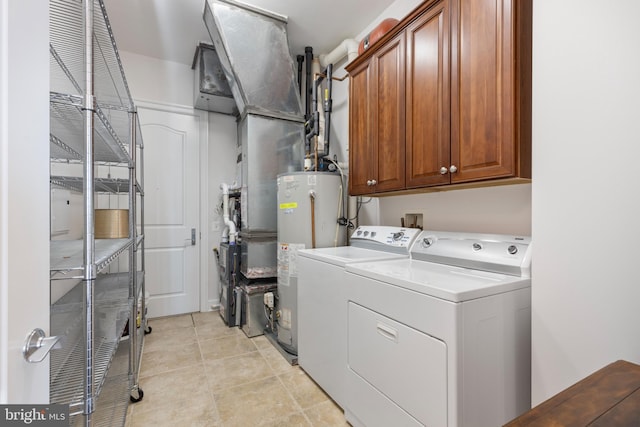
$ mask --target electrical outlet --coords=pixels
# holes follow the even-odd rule
[[[402,226],[410,228],[416,228],[423,229],[424,225],[423,220],[423,213],[405,213],[403,218],[404,222]]]

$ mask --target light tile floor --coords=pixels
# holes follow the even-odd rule
[[[217,312],[206,312],[149,320],[153,330],[145,339],[139,382],[144,394],[143,401],[129,406],[126,427],[188,426],[193,427],[313,426],[331,427],[348,426],[341,409],[297,366],[292,366],[264,336],[249,338],[237,327],[227,328]]]

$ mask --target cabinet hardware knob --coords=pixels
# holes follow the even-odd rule
[[[448,169],[444,166],[440,168],[440,174],[443,175],[447,174],[448,173]]]
[[[372,182],[372,186],[375,186],[377,183],[377,181],[375,180],[370,181]]]
[[[367,180],[367,186],[371,186],[372,185],[372,181],[371,180]]]
[[[457,168],[455,165],[451,165],[449,169],[450,173],[453,173],[457,172],[458,169]]]

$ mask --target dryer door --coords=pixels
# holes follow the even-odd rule
[[[446,346],[444,342],[350,301],[348,309],[348,364],[350,371],[371,385],[378,391],[389,398],[393,403],[389,402],[389,411],[396,405],[422,425],[431,426],[447,426],[447,381]],[[359,416],[357,409],[349,407]]]

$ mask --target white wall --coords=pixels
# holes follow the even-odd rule
[[[640,56],[638,52],[640,3],[634,0],[619,0],[605,7],[596,0],[536,0],[534,4],[533,69],[533,242],[533,310],[532,401],[536,404],[607,364],[621,358],[640,363],[640,290],[637,265],[640,261],[640,221],[640,168],[636,165],[640,150]]]
[[[407,213],[423,215],[423,222],[424,228],[434,230],[512,234],[529,236],[531,232],[531,184],[522,184],[487,188],[459,190],[442,192],[425,195],[397,196],[380,198],[380,223],[391,225],[400,225],[400,219]]]
[[[175,62],[165,61],[128,52],[121,50],[120,55],[131,94],[135,102],[146,101],[165,104],[192,107],[194,92],[193,83],[194,73],[189,66]]]

